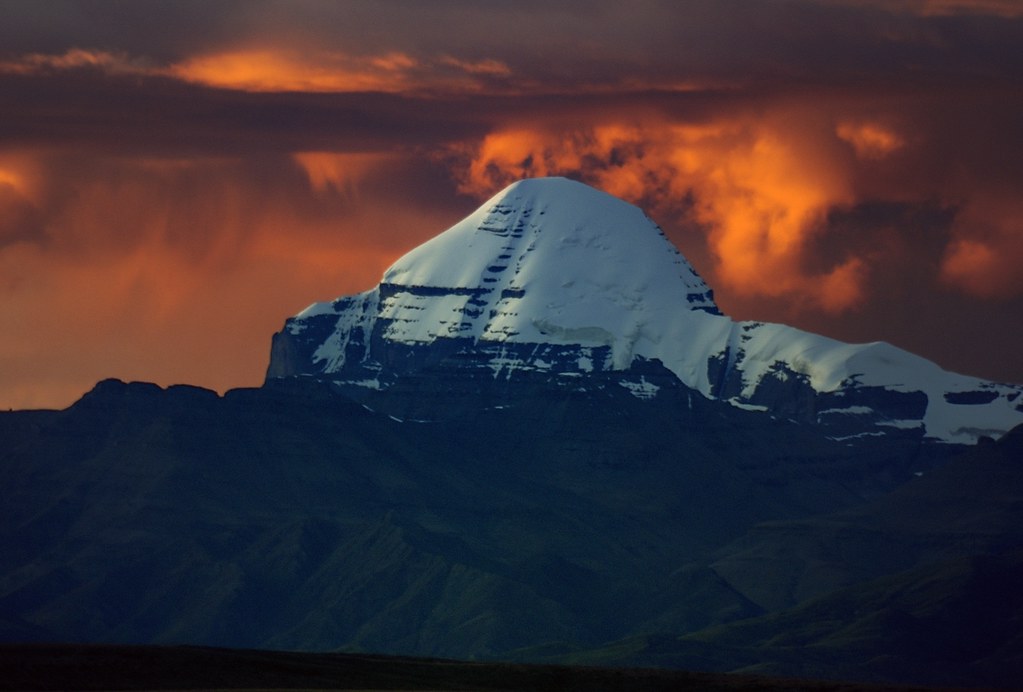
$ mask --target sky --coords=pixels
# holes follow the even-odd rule
[[[522,177],[564,174],[642,206],[713,288],[721,310],[735,318],[782,322],[849,342],[888,341],[959,373],[1023,384],[1023,0],[676,0],[500,2],[448,0],[46,1],[0,2],[0,408],[65,408],[103,378],[200,385],[219,391],[262,383],[273,333],[308,304],[370,289],[396,258],[457,222],[505,184]]]

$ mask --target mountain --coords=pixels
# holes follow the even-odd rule
[[[464,659],[679,667],[844,679],[959,685],[1013,684],[1023,661],[1023,602],[1015,592],[1023,559],[1023,426],[963,444],[1015,415],[1019,389],[960,377],[886,345],[849,346],[782,326],[734,322],[720,314],[706,285],[639,210],[573,182],[538,179],[514,185],[466,220],[398,261],[371,292],[308,308],[276,335],[265,385],[218,394],[197,387],[103,380],[67,410],[0,412],[0,641],[162,644],[393,654]]]
[[[997,384],[944,371],[933,363],[882,342],[854,346],[778,324],[734,321],[720,313],[706,284],[651,220],[635,207],[585,185],[561,178],[521,180],[500,192],[465,219],[402,257],[386,271],[380,284],[367,292],[312,305],[291,319],[273,339],[267,380],[303,375],[332,382],[358,399],[380,401],[374,393],[404,381],[442,372],[445,379],[497,380],[512,380],[524,373],[540,373],[570,389],[589,373],[627,370],[638,361],[657,362],[681,383],[706,397],[819,426],[841,440],[864,435],[929,439],[968,445],[983,436],[997,436],[1023,421],[1023,386]],[[642,378],[622,383],[637,397],[653,397],[660,385]]]

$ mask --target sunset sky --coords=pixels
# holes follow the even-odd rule
[[[14,2],[0,2],[0,408],[66,407],[102,378],[195,384],[219,390],[262,383],[272,333],[308,304],[371,288],[397,257],[465,216],[488,196],[518,177],[565,174],[643,206],[713,287],[722,310],[735,318],[778,321],[848,341],[886,340],[961,373],[1023,383],[1023,0],[726,0],[599,2],[348,1]]]

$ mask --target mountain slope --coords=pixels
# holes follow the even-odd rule
[[[1023,546],[1023,425],[1012,430],[997,442],[987,440],[955,459],[902,485],[894,491],[857,507],[810,520],[768,522],[757,526],[740,539],[722,547],[711,568],[728,584],[763,608],[775,611],[863,580],[901,571],[918,565],[1001,552]]]
[[[857,584],[806,602],[788,610],[710,628],[684,636],[656,635],[632,638],[598,650],[573,653],[562,658],[575,664],[649,666],[764,674],[792,677],[868,681],[890,681],[946,687],[1017,689],[1023,670],[1023,632],[1020,627],[1023,605],[1017,582],[1023,567],[1023,554],[1016,551],[1004,554],[944,561]]]
[[[807,517],[831,507],[850,507],[893,483],[892,468],[909,475],[919,449],[857,449],[719,402],[696,400],[688,418],[678,416],[679,401],[637,399],[621,385],[582,394],[536,384],[498,408],[477,408],[454,420],[419,424],[375,413],[316,382],[285,381],[272,388],[233,391],[222,397],[201,389],[107,381],[66,411],[26,416],[0,413],[0,428],[19,431],[0,450],[7,500],[0,509],[0,637],[315,649],[356,648],[380,652],[490,658],[540,643],[594,646],[655,625],[685,632],[763,611],[702,566],[715,550],[764,520]]]
[[[707,570],[766,611],[762,616],[722,624],[678,637],[670,634],[632,638],[595,651],[571,653],[568,661],[609,665],[656,665],[765,673],[788,676],[911,681],[919,684],[1017,687],[1023,669],[1023,596],[1018,588],[1023,566],[1023,434],[1021,425],[996,443],[989,440],[937,469],[869,502],[835,514],[759,525],[742,539],[721,547]]]
[[[403,377],[439,368],[470,373],[476,378],[510,379],[524,372],[547,374],[571,388],[579,377],[594,372],[625,370],[638,360],[658,361],[682,383],[703,395],[824,427],[832,436],[881,435],[971,444],[984,434],[997,436],[1023,420],[1023,387],[996,384],[943,371],[935,364],[884,343],[850,345],[774,323],[735,322],[719,313],[709,288],[654,224],[635,207],[577,182],[555,178],[523,180],[510,186],[453,227],[405,255],[386,271],[379,286],[362,294],[313,305],[289,320],[273,341],[267,379],[304,375],[331,381],[351,392],[386,389]],[[636,396],[646,396],[652,388],[637,382]]]

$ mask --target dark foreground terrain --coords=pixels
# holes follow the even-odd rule
[[[744,675],[700,673],[650,669],[603,668],[470,662],[349,654],[305,653],[171,646],[35,645],[0,645],[0,688],[21,690],[244,689],[441,690],[593,691],[722,690],[910,690],[919,688],[812,681]]]
[[[0,642],[116,642],[143,646],[181,644],[237,650],[372,652],[395,656],[626,669],[653,668],[889,684],[1018,687],[1023,668],[1023,427],[969,448],[947,450],[912,439],[831,439],[810,426],[733,408],[675,385],[650,363],[613,377],[662,383],[655,399],[640,400],[616,379],[590,379],[585,392],[525,379],[471,394],[477,380],[442,377],[391,389],[363,404],[318,383],[293,382],[219,395],[197,388],[105,381],[66,411],[0,412]],[[51,687],[112,687],[320,687],[341,685],[335,667],[317,679],[317,664],[303,663],[293,680],[290,658],[266,658],[253,673],[240,653],[206,665],[199,650],[184,650],[193,660],[140,666],[174,673],[128,680],[132,665],[80,657],[62,665],[72,673]],[[464,678],[418,663],[434,676],[400,683],[397,663],[376,666],[374,684],[352,677],[348,688],[463,689],[567,689],[556,680],[566,669],[456,668]],[[53,656],[35,653],[41,671],[61,671]],[[115,677],[94,677],[91,664]],[[667,677],[672,686],[697,678]],[[130,660],[154,656],[142,648]]]

